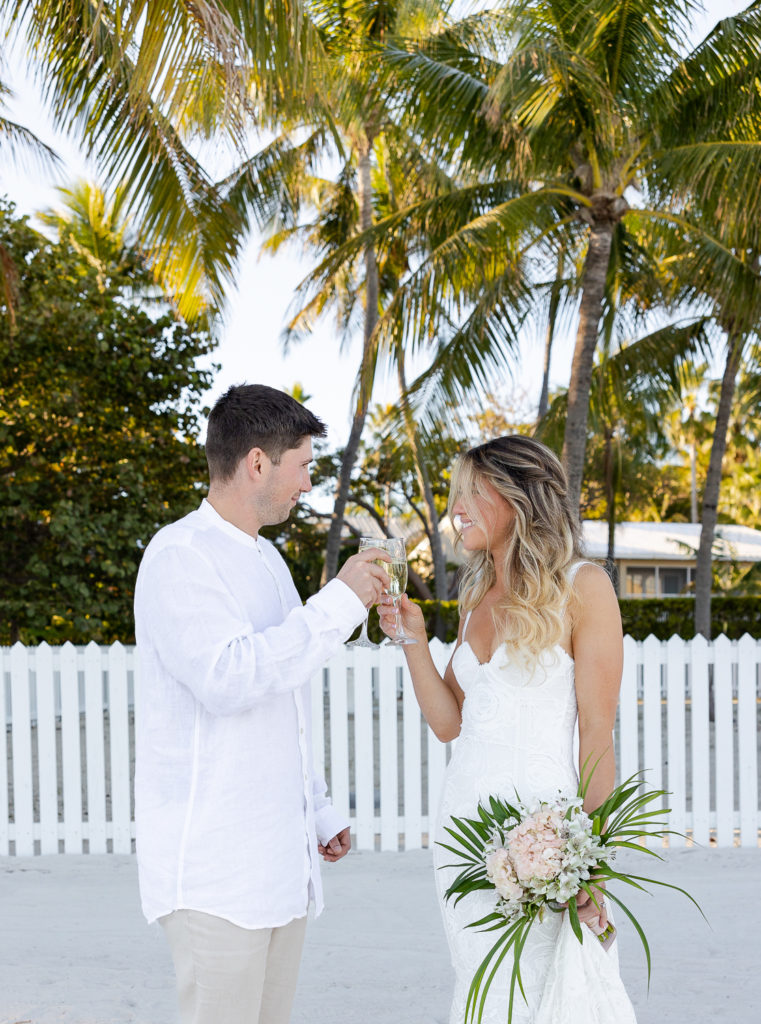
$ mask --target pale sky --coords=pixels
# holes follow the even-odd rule
[[[296,345],[285,357],[279,339],[296,284],[310,268],[292,255],[258,256],[258,241],[254,240],[242,260],[238,288],[230,297],[228,310],[213,361],[222,364],[207,399],[210,403],[231,384],[248,380],[286,389],[298,381],[312,397],[309,407],[329,425],[328,443],[333,447],[346,443],[351,415],[350,396],[359,356],[358,340],[341,355],[332,320],[322,321],[310,340]],[[56,204],[55,184],[68,184],[77,177],[89,175],[86,162],[77,147],[56,131],[42,105],[34,85],[23,72],[19,62],[11,60],[2,76],[17,96],[6,104],[7,115],[28,127],[57,151],[66,164],[66,172],[59,183],[33,166],[19,170],[8,164],[3,166],[2,192],[15,202],[20,212],[29,213]],[[745,0],[707,0],[705,14],[695,22],[693,39],[698,40],[714,22],[747,7]],[[538,402],[542,358],[540,350],[526,345],[522,354],[520,384]],[[553,385],[566,385],[570,369],[571,344],[569,339],[557,343],[554,356]],[[374,401],[392,402],[398,393],[393,380],[381,379],[376,386]]]

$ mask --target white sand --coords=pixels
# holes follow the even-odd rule
[[[176,1019],[171,963],[160,928],[146,926],[138,908],[135,859],[121,856],[7,858],[0,862],[0,1024],[173,1024]],[[324,870],[328,909],[309,929],[293,1024],[365,1024],[446,1024],[450,982],[448,959],[433,890],[429,851],[392,854],[357,853]],[[640,1024],[723,1022],[757,1024],[761,1016],[761,850],[685,850],[669,853],[665,865],[643,855],[621,865],[684,886],[698,899],[710,921],[710,928],[683,896],[661,890],[655,899],[634,893],[630,904],[647,931],[653,953],[653,976],[648,996],[644,955],[629,922],[619,922],[622,969]]]

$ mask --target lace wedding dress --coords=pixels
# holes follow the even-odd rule
[[[465,696],[461,731],[446,773],[436,832],[437,841],[451,841],[444,828],[452,815],[474,817],[479,800],[492,795],[515,798],[516,791],[522,801],[576,794],[578,780],[574,754],[574,733],[577,714],[573,660],[561,646],[545,651],[533,673],[511,662],[503,645],[486,664],[480,664],[466,639],[467,618],[461,643],[454,656],[453,669]],[[526,1002],[516,985],[512,1024],[636,1024],[634,1012],[619,975],[616,943],[606,951],[590,931],[580,945],[565,915],[551,913],[532,926],[520,960]],[[455,988],[449,1024],[463,1024],[468,991],[475,971],[498,936],[465,927],[494,910],[494,897],[488,891],[471,893],[457,904],[444,901],[444,893],[459,871],[445,866],[455,858],[438,844],[434,848],[436,882],[455,975]],[[512,957],[508,956],[501,964],[489,990],[481,1024],[507,1024]]]

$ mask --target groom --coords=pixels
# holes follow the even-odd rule
[[[138,865],[142,905],[148,922],[160,921],[172,950],[183,1024],[286,1024],[290,1015],[310,900],[323,909],[318,856],[336,862],[350,850],[349,826],[327,800],[325,781],[313,774],[310,732],[309,680],[363,619],[368,605],[379,600],[387,576],[373,560],[385,555],[374,549],[349,558],[335,579],[302,605],[284,561],[259,530],[286,520],[302,494],[311,490],[312,438],[325,435],[323,423],[290,396],[262,385],[232,386],[210,413],[206,449],[210,478],[209,496],[196,511],[159,531],[145,550],[136,585],[135,616],[140,668],[135,790]]]

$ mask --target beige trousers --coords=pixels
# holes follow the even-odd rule
[[[244,929],[222,918],[194,910],[179,910],[159,919],[169,942],[176,974],[181,1024],[288,1024],[295,990],[306,925],[307,916],[296,919],[281,927],[266,929]]]

